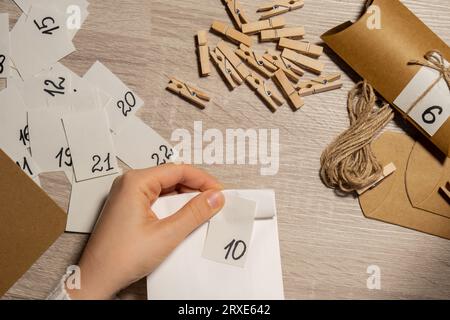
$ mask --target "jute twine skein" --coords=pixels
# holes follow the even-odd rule
[[[376,182],[382,173],[382,167],[377,160],[372,150],[370,145],[376,136],[394,117],[394,113],[388,104],[380,108],[376,105],[377,99],[373,88],[365,81],[359,83],[349,92],[347,106],[350,119],[350,128],[344,132],[339,136],[326,148],[321,157],[321,168],[320,175],[325,185],[331,188],[340,190],[345,193],[349,193],[366,187]]]

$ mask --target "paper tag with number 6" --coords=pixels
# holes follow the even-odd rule
[[[203,251],[203,257],[221,263],[244,267],[250,246],[251,241],[256,210],[256,202],[235,196],[227,195],[225,200],[225,207],[215,216],[210,220],[206,239]]]

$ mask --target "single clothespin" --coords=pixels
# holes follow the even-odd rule
[[[445,186],[441,187],[440,190],[441,194],[450,202],[450,181],[448,182],[447,182]]]
[[[170,91],[180,96],[201,109],[203,109],[207,106],[205,102],[211,101],[208,95],[200,90],[188,85],[184,82],[172,77],[169,81],[167,88]]]
[[[320,93],[329,91],[341,88],[343,84],[341,80],[341,73],[333,73],[335,74],[325,75],[312,80],[302,81],[298,84],[296,88],[301,96],[307,96]]]
[[[207,39],[207,32],[205,31],[199,31],[197,35],[199,58],[201,74],[203,76],[208,76],[211,72],[210,64],[209,59],[209,49]]]
[[[265,30],[261,31],[261,41],[272,41],[277,40],[281,38],[289,38],[296,39],[303,38],[305,34],[305,30],[304,27],[292,27],[288,28],[276,29]]]
[[[279,69],[283,71],[290,80],[296,83],[299,81],[300,77],[304,75],[304,70],[292,63],[282,57],[276,52],[270,50],[266,50],[266,52],[263,56],[263,59],[266,60],[277,67]]]
[[[274,80],[281,90],[285,95],[289,102],[293,110],[296,111],[301,108],[304,104],[304,102],[302,98],[287,77],[285,73],[280,69],[274,73]]]
[[[224,0],[224,2],[236,26],[241,30],[242,30],[242,24],[246,24],[249,21],[246,16],[238,0]]]
[[[396,167],[392,162],[384,167],[381,175],[379,179],[378,179],[371,185],[366,187],[359,190],[357,190],[357,194],[360,195],[361,195],[369,190],[373,189],[374,188],[379,185],[382,181],[395,172],[397,168]]]
[[[305,5],[303,0],[277,0],[279,1],[274,1],[265,5],[263,5],[257,9],[257,12],[265,12],[260,18],[260,20],[268,19],[269,18],[291,11],[301,8]]]
[[[276,112],[279,106],[283,105],[283,100],[282,98],[267,81],[265,81],[256,74],[252,73],[245,79],[248,84],[265,103],[272,112]]]
[[[243,62],[235,53],[232,48],[227,45],[224,41],[220,41],[217,45],[218,50],[220,50],[225,57],[230,63],[234,68],[242,79],[245,80],[250,74],[250,72]]]
[[[321,62],[317,60],[298,53],[292,50],[288,49],[284,49],[282,53],[282,57],[283,57],[298,65],[299,66],[312,72],[320,75],[324,68],[324,64]]]
[[[251,47],[253,42],[251,38],[248,36],[242,33],[230,26],[224,23],[218,21],[214,21],[212,24],[211,29],[226,37],[233,42],[238,44],[242,43],[249,47]]]
[[[323,52],[323,47],[304,41],[297,41],[290,39],[284,38],[280,38],[278,46],[281,48],[287,48],[308,56],[315,58],[317,58],[321,56]]]
[[[245,24],[242,25],[242,32],[246,34],[254,34],[267,29],[276,29],[281,28],[285,25],[285,21],[284,17],[275,17],[266,20],[258,21]]]
[[[234,68],[219,49],[215,48],[209,51],[211,57],[214,63],[225,80],[230,89],[232,90],[243,83],[243,79],[242,79]]]
[[[254,69],[263,75],[264,77],[269,78],[272,76],[272,72],[278,69],[277,67],[265,59],[261,56],[256,54],[252,49],[248,47],[243,44],[241,44],[239,48],[234,52],[241,58]]]

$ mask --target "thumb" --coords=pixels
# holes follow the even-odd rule
[[[174,214],[164,219],[164,222],[169,224],[168,227],[172,229],[172,232],[182,239],[186,237],[196,229],[207,221],[223,208],[225,201],[223,193],[219,190],[208,190],[201,193],[192,199],[183,207]]]

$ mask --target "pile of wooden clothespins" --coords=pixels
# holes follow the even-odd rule
[[[286,27],[285,18],[279,15],[304,7],[304,0],[279,0],[260,7],[257,11],[262,13],[259,21],[253,22],[249,21],[237,0],[223,0],[233,20],[235,27],[218,21],[213,21],[210,30],[239,46],[235,49],[224,41],[220,41],[215,48],[208,47],[207,31],[199,31],[197,35],[197,42],[201,74],[204,78],[210,74],[210,57],[231,91],[244,82],[262,99],[273,113],[285,102],[273,88],[269,82],[272,78],[295,112],[304,105],[303,97],[314,94],[341,88],[340,74],[321,75],[325,65],[317,59],[323,54],[323,47],[302,40],[305,34],[305,27]],[[203,110],[210,99],[207,94],[182,81],[171,78],[167,89],[179,95]],[[252,48],[253,40],[250,36],[260,33],[260,42],[277,41],[280,52],[268,49],[264,54],[258,54]],[[299,81],[307,71],[319,76],[315,79]]]

